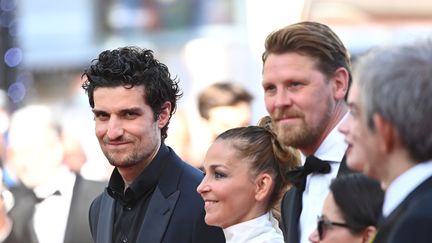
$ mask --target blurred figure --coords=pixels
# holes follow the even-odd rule
[[[375,236],[384,198],[384,191],[382,190],[379,182],[359,173],[355,173],[338,177],[333,180],[330,186],[330,191],[325,200],[321,216],[318,218],[316,230],[310,235],[309,240],[314,243],[318,242],[339,243],[369,243]]]
[[[203,90],[198,97],[198,107],[200,116],[205,119],[210,130],[212,141],[221,133],[231,128],[250,125],[252,116],[251,105],[253,97],[245,88],[238,84],[230,82],[223,82],[219,83],[214,83]]]
[[[192,149],[189,159],[191,160],[189,162],[196,167],[201,168],[203,159],[207,150],[210,145],[219,134],[231,128],[246,126],[251,124],[252,114],[252,109],[251,104],[253,97],[245,88],[238,84],[231,82],[218,82],[207,87],[198,94],[198,108],[199,114],[203,121],[204,126],[207,131],[203,134],[191,134],[199,137],[197,146]]]
[[[332,179],[339,175],[349,172],[345,163],[345,153],[347,146],[344,142],[344,137],[338,130],[339,125],[347,117],[348,109],[345,99],[351,78],[349,53],[339,38],[328,26],[315,22],[306,21],[290,25],[275,31],[267,36],[265,44],[265,51],[262,56],[263,64],[263,78],[262,85],[264,92],[264,100],[266,108],[273,121],[278,138],[285,146],[291,146],[301,150],[303,166],[293,173],[291,179],[294,185],[285,195],[282,204],[282,228],[284,232],[285,241],[291,243],[306,243],[316,221],[316,216],[320,213]]]
[[[10,117],[9,110],[9,98],[6,92],[2,90],[0,90],[0,165],[3,165],[4,160],[5,156],[5,148],[6,144],[7,132],[9,125],[9,115]]]
[[[49,107],[39,105],[30,105],[15,111],[12,115],[9,132],[9,141],[7,151],[7,158],[8,162],[18,178],[21,184],[11,189],[15,199],[15,204],[9,214],[11,225],[4,225],[0,230],[6,238],[3,242],[8,243],[53,243],[92,242],[88,222],[88,210],[91,200],[95,198],[98,192],[103,189],[104,183],[85,180],[71,171],[63,163],[64,150],[60,135],[61,131]]]
[[[190,127],[186,111],[187,110],[177,109],[175,113],[173,114],[169,125],[170,131],[170,135],[166,138],[165,143],[176,151],[180,157],[190,164],[194,165],[195,167],[199,167],[199,164],[193,164],[192,149],[193,151],[191,139]]]
[[[404,242],[432,242],[432,131],[431,127],[432,113],[432,40],[396,46],[374,49],[366,55],[360,58],[355,69],[353,85],[349,93],[348,102],[351,112],[349,117],[339,129],[346,135],[346,140],[349,146],[347,153],[347,160],[350,164],[361,163],[364,173],[381,181],[386,191],[382,214],[384,218],[380,226],[374,242],[389,242],[393,243]]]
[[[87,161],[87,158],[81,143],[77,136],[73,132],[68,130],[62,129],[61,138],[62,143],[64,152],[63,159],[63,163],[72,171],[76,173],[81,173],[82,168]]]
[[[84,81],[81,76],[82,72],[73,71],[69,78],[70,82],[69,92],[67,98],[58,108],[61,115],[62,139],[65,145],[65,156],[64,163],[68,164],[74,171],[78,171],[85,179],[94,180],[106,181],[108,180],[113,168],[107,161],[99,146],[97,139],[93,134],[94,128],[94,122],[92,121],[93,113],[88,108],[88,97],[82,91],[81,85]]]
[[[225,242],[221,229],[207,226],[204,221],[204,203],[195,189],[203,177],[202,172],[186,163],[177,156],[175,152],[164,143],[168,133],[168,127],[171,117],[177,106],[177,101],[182,95],[176,79],[171,77],[168,67],[155,58],[152,50],[131,46],[101,52],[84,74],[87,79],[83,86],[88,96],[90,105],[94,114],[95,126],[95,134],[102,150],[111,165],[115,166],[106,189],[92,203],[89,217],[92,235],[95,243],[122,242],[198,243],[203,242],[214,243]]]
[[[289,183],[285,177],[287,171],[299,165],[300,161],[296,150],[289,148],[285,148],[277,141],[276,136],[270,129],[271,119],[267,117],[261,121],[260,126],[253,126],[234,128],[226,131],[219,135],[210,147],[204,160],[204,170],[206,175],[197,189],[205,201],[206,216],[205,220],[207,224],[223,228],[227,243],[260,243],[264,242],[283,243],[283,236],[277,221],[270,212],[276,205]]]

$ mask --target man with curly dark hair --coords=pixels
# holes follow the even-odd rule
[[[176,108],[176,102],[182,96],[176,78],[172,78],[167,66],[155,59],[151,50],[134,47],[124,47],[113,50],[103,51],[82,76],[86,77],[83,87],[89,98],[95,121],[95,132],[103,152],[114,169],[106,189],[91,205],[89,217],[92,235],[95,243],[128,242],[163,242],[167,243],[196,242],[225,242],[223,234],[220,229],[206,225],[204,221],[204,203],[195,190],[203,176],[201,172],[186,163],[176,155],[174,151],[164,144],[170,119]]]

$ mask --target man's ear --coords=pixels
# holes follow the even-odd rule
[[[373,121],[376,132],[378,134],[380,142],[380,147],[381,151],[387,153],[391,152],[394,148],[396,140],[394,139],[398,139],[397,133],[395,129],[394,128],[393,124],[383,118],[380,114],[376,113],[374,114],[373,115]]]
[[[362,232],[362,243],[368,243],[373,242],[373,240],[375,236],[377,231],[376,227],[372,226],[367,226]]]
[[[259,175],[258,175],[256,179],[255,180],[256,190],[255,195],[255,199],[258,201],[264,201],[268,199],[269,198],[273,188],[273,178],[267,173],[263,173]]]
[[[162,105],[162,107],[161,111],[158,117],[158,126],[159,128],[163,128],[166,125],[170,118],[170,115],[172,107],[171,102],[167,101]]]
[[[348,91],[349,83],[349,73],[347,69],[343,67],[339,67],[341,68],[336,69],[332,78],[333,82],[332,83],[333,94],[335,99],[338,100],[344,99]]]

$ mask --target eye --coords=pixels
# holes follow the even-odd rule
[[[106,121],[109,120],[109,115],[107,113],[101,112],[95,112],[94,115],[94,120],[102,121]]]
[[[358,113],[355,107],[351,106],[349,109],[351,117],[352,116],[353,117],[357,117]]]
[[[294,82],[290,82],[288,86],[290,88],[295,89],[300,87],[304,85],[302,82],[292,81]]]
[[[276,87],[275,85],[267,84],[269,85],[264,85],[263,88],[265,93],[268,94],[272,94],[276,93]]]
[[[219,172],[215,172],[214,175],[215,179],[222,179],[227,177],[225,173]]]
[[[139,115],[135,112],[128,111],[124,113],[124,117],[127,119],[132,120],[130,119],[134,119]]]

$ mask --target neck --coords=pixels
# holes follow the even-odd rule
[[[337,103],[329,121],[318,138],[312,143],[308,146],[303,147],[298,149],[306,156],[313,155],[320,146],[324,140],[328,135],[337,125],[348,111],[348,109],[344,101],[343,102],[342,100]]]
[[[122,177],[125,184],[125,189],[131,185],[135,180],[147,167],[153,160],[158,152],[160,148],[160,144],[156,146],[153,152],[150,156],[146,158],[142,161],[129,166],[117,167],[117,168],[119,172]]]
[[[388,161],[387,166],[383,171],[386,171],[387,173],[383,175],[381,181],[384,187],[385,188],[386,188],[397,178],[405,172],[407,171],[416,165],[416,162],[412,159],[410,157],[407,151],[405,150],[399,149],[401,150],[395,151],[385,160]]]

